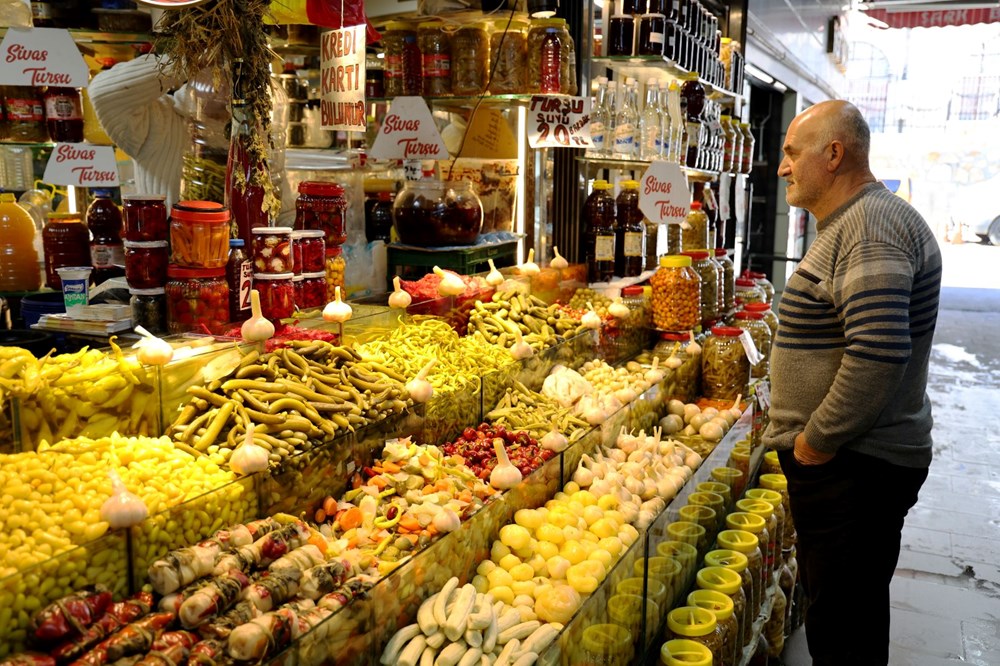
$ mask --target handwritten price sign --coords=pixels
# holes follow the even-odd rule
[[[48,161],[43,178],[44,182],[61,185],[70,185],[82,187],[118,187],[119,177],[113,148],[109,146],[98,146],[82,143],[61,143],[56,145]]]
[[[640,209],[649,220],[660,224],[679,223],[684,220],[689,209],[691,196],[689,191],[686,177],[678,164],[664,161],[654,161],[641,177],[639,203]]]
[[[532,148],[560,147],[571,148],[583,148],[593,146],[590,130],[591,99],[587,97],[571,97],[536,95],[531,98],[528,120],[528,141]]]
[[[423,97],[398,97],[393,100],[390,111],[385,117],[369,155],[377,159],[399,160],[446,159],[450,156]]]
[[[322,129],[354,131],[364,131],[366,124],[364,85],[366,76],[365,63],[365,25],[360,25],[323,32],[321,38],[321,123]]]
[[[0,45],[3,63],[0,67],[0,84],[26,86],[44,86],[87,87],[89,80],[87,66],[68,31],[64,29],[44,28],[20,29],[10,28]]]

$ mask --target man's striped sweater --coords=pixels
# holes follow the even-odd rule
[[[931,407],[926,391],[929,358],[937,315],[942,263],[938,245],[927,224],[911,206],[878,183],[872,183],[818,225],[818,236],[781,295],[778,327],[772,350],[770,424],[763,439],[770,448],[790,449],[798,432],[805,432],[806,441],[817,450],[833,453],[843,446],[905,467],[928,467],[932,458]]]

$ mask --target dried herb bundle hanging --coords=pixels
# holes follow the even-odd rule
[[[235,59],[243,58],[242,80],[245,97],[254,115],[260,122],[264,134],[246,147],[248,160],[255,164],[268,164],[268,149],[271,142],[271,123],[270,64],[276,56],[269,46],[264,28],[264,17],[269,11],[270,0],[211,0],[196,6],[166,11],[158,26],[157,50],[164,55],[164,73],[188,81],[206,70],[210,71],[217,90],[230,78],[229,71]],[[261,171],[261,181],[257,184],[264,188],[265,196],[262,210],[269,209],[272,217],[277,215],[279,202],[267,173]]]

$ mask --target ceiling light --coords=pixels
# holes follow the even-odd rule
[[[528,0],[527,7],[529,15],[534,18],[549,18],[554,17],[558,9],[558,0]]]

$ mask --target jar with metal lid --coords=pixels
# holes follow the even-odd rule
[[[63,213],[53,212],[48,214],[48,219],[42,233],[45,268],[45,285],[58,291],[62,284],[57,269],[64,267],[91,266],[91,259],[89,245],[90,239],[89,232],[83,221],[83,213]]]
[[[301,310],[305,309],[304,301],[305,303],[304,284],[304,276],[301,274],[293,274],[292,281],[294,297],[294,305],[297,310]]]
[[[457,95],[478,95],[485,92],[490,70],[490,38],[488,30],[489,24],[483,20],[463,25],[456,30],[451,39],[451,54],[452,94]]]
[[[346,222],[347,204],[344,187],[336,183],[316,181],[302,181],[298,187],[298,196],[296,200],[296,213],[294,228],[298,230],[323,230],[325,234],[325,243],[327,248],[343,245],[347,240]]]
[[[201,269],[168,266],[167,273],[166,293],[168,329],[171,333],[181,333],[189,331],[220,333],[225,329],[229,319],[228,287],[225,268]]]
[[[713,664],[721,664],[725,647],[722,631],[718,624],[715,614],[707,609],[693,606],[681,606],[671,610],[667,617],[667,629],[666,636],[667,640],[686,639],[700,643],[710,650]]]
[[[746,271],[741,277],[753,279],[756,284],[762,289],[764,294],[766,303],[771,304],[775,294],[775,290],[773,285],[767,278],[765,273]]]
[[[735,314],[735,322],[736,326],[749,332],[754,343],[763,358],[751,368],[751,378],[765,378],[769,373],[769,359],[772,342],[770,329],[763,320],[763,314],[744,310]]]
[[[123,195],[124,240],[133,241],[168,241],[168,229],[167,214],[164,195]]]
[[[648,13],[640,16],[636,50],[638,55],[642,56],[655,55],[663,55],[666,18],[662,13]]]
[[[282,274],[292,272],[293,267],[291,234],[294,230],[290,227],[258,227],[251,230],[252,243],[251,252],[251,258],[254,274]]]
[[[766,302],[766,298],[763,289],[757,285],[753,279],[741,277],[734,280],[734,294],[737,307],[741,307],[748,303],[762,303]]]
[[[766,597],[766,593],[771,581],[772,570],[766,566],[765,554],[770,536],[767,530],[767,521],[761,516],[741,511],[729,513],[726,517],[726,525],[729,530],[735,530],[751,534],[757,538],[757,549],[760,554],[760,569],[756,572],[758,577],[755,582],[758,587],[759,597],[755,597],[756,608],[758,612]],[[753,554],[745,553],[751,561],[749,565],[753,571]]]
[[[729,596],[719,591],[708,589],[698,589],[690,592],[687,597],[687,605],[706,609],[714,613],[723,637],[723,645],[721,649],[721,659],[717,662],[719,666],[733,666],[738,663],[736,657],[737,645],[739,637],[739,625],[735,615],[734,602]]]
[[[635,40],[635,17],[627,12],[610,16],[608,27],[607,44],[608,55],[613,57],[620,56],[634,56]]]
[[[697,249],[681,253],[691,258],[693,268],[698,274],[700,278],[700,322],[707,327],[711,325],[719,317],[718,306],[718,296],[719,274],[717,264],[710,258],[708,250],[702,249]]]
[[[490,36],[490,67],[492,71],[492,78],[489,82],[489,92],[494,95],[524,93],[527,88],[528,57],[527,22],[517,19],[496,19],[493,24],[493,29]]]
[[[168,332],[168,324],[166,299],[164,287],[160,287],[148,289],[139,289],[129,287],[131,315],[133,328],[141,326],[153,334],[162,334]]]
[[[295,309],[295,291],[292,272],[279,274],[271,273],[255,273],[253,277],[253,284],[259,295],[262,316],[274,323],[293,316]]]
[[[772,508],[776,523],[776,543],[778,556],[778,560],[782,560],[781,553],[786,549],[784,548],[787,525],[790,521],[785,512],[785,509],[782,503],[782,497],[779,492],[765,488],[751,488],[746,491],[746,498],[748,499],[764,501],[770,504]],[[775,569],[779,563],[775,562]]]
[[[633,645],[635,638],[625,627],[615,624],[594,624],[589,626],[584,630],[580,644],[580,655],[578,659],[574,659],[574,663],[589,664],[599,664],[609,666],[624,666],[630,663],[634,655],[634,649]]]
[[[422,89],[424,96],[446,96],[452,94],[452,80],[451,33],[445,30],[442,21],[434,19],[420,24],[417,31],[421,60]]]
[[[750,376],[750,364],[740,338],[743,329],[735,327],[716,326],[711,329],[711,335],[705,339],[702,352],[702,392],[705,398],[720,400],[734,400],[740,394],[746,395]]]
[[[208,201],[182,201],[172,205],[170,220],[170,260],[174,265],[195,268],[217,268],[226,266],[229,252],[230,222],[230,211],[219,203]]]
[[[771,504],[765,500],[746,497],[737,501],[736,509],[741,512],[750,513],[764,518],[767,537],[766,545],[762,540],[761,546],[764,560],[765,573],[777,570],[777,560],[780,556],[781,545],[777,517]]]
[[[528,93],[559,94],[563,85],[561,78],[562,71],[562,52],[567,48],[562,39],[559,19],[533,19],[527,37],[527,67],[526,88]]]
[[[664,331],[659,333],[659,339],[652,351],[653,355],[660,358],[660,369],[665,368],[669,374],[664,389],[664,396],[668,399],[677,399],[686,403],[694,401],[698,394],[698,385],[700,377],[700,354],[690,354],[687,350],[690,339],[690,332],[682,332]],[[681,366],[671,369],[663,363],[672,356],[682,361]]]
[[[681,227],[681,251],[706,250],[713,245],[710,236],[708,215],[703,211],[701,201],[693,201],[685,220],[687,228]]]
[[[755,618],[749,614],[750,606],[748,602],[752,597],[753,583],[748,567],[748,560],[745,554],[733,550],[718,549],[707,552],[704,559],[705,567],[700,569],[696,577],[696,583],[699,588],[715,590],[727,594],[734,604],[734,615],[738,622],[736,654],[741,654],[744,646],[748,644],[752,637],[752,627]]]
[[[409,24],[398,21],[389,21],[382,36],[385,54],[384,90],[386,98],[393,98],[397,96],[416,96],[422,94],[422,71],[421,54],[416,31]]]
[[[744,311],[761,314],[764,322],[768,327],[771,333],[772,344],[776,335],[779,321],[778,317],[767,303],[748,303],[743,306]]]
[[[124,262],[126,281],[130,287],[140,289],[150,289],[163,287],[167,281],[168,263],[168,243],[164,241],[124,241]]]
[[[733,262],[729,255],[727,250],[723,248],[716,248],[714,251],[716,262],[722,267],[723,308],[720,314],[726,314],[731,312],[735,307],[735,270]]]
[[[663,643],[660,650],[660,666],[713,666],[713,656],[711,650],[703,644],[695,641],[684,639],[672,639]]]
[[[342,248],[338,246],[333,248],[328,248],[325,260],[326,290],[326,297],[327,303],[336,299],[335,289],[339,286],[344,293],[345,289],[345,282],[346,262],[342,254]]]
[[[660,267],[650,280],[653,289],[652,302],[653,322],[657,329],[668,331],[684,331],[694,329],[701,325],[701,279],[698,274],[692,267],[691,257],[669,255],[660,258]]]

